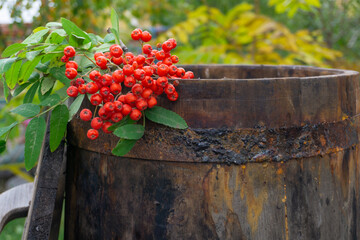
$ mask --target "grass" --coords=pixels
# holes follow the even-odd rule
[[[17,240],[21,239],[26,218],[20,218],[13,220],[7,224],[2,232],[1,232],[0,236],[0,240]]]

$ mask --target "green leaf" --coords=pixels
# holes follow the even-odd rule
[[[66,32],[62,29],[57,29],[53,31],[49,35],[45,41],[46,42],[53,44],[58,44],[62,43],[62,42],[66,37],[67,36]]]
[[[44,49],[44,52],[47,53],[51,52],[57,49],[58,47],[58,45],[49,45],[48,47]]]
[[[9,131],[15,126],[19,123],[17,122],[12,123],[11,125],[4,127],[0,128],[0,137],[2,136]]]
[[[61,100],[60,96],[58,94],[55,94],[51,95],[47,97],[42,101],[39,104],[39,105],[44,106],[48,106],[50,107],[55,105],[59,103]]]
[[[115,35],[112,33],[110,33],[106,35],[104,39],[104,42],[107,43],[114,43],[115,41]]]
[[[115,38],[116,45],[117,44],[121,43],[120,42],[119,35],[119,33],[116,29],[112,28],[111,27],[111,32],[114,34]]]
[[[119,122],[115,123],[107,129],[110,131],[113,131],[119,127],[123,126],[127,124],[133,124],[137,122],[133,120],[132,120],[128,115],[126,116]]]
[[[113,7],[111,10],[111,20],[112,28],[113,28],[119,32],[119,18],[117,13]]]
[[[26,170],[29,170],[34,167],[39,157],[41,150],[44,137],[46,129],[46,124],[44,119],[40,117],[36,118],[33,118],[29,123],[26,129],[25,136],[25,164]]]
[[[42,60],[43,63],[50,61],[57,57],[60,57],[64,54],[60,53],[49,53],[45,55]]]
[[[67,88],[69,87],[65,86],[61,88],[55,92],[55,93],[59,95],[61,99],[62,99],[68,96],[67,93]]]
[[[14,44],[13,44],[7,47],[3,52],[1,56],[4,58],[8,57],[14,54],[23,49],[28,45],[26,44],[16,43]]]
[[[33,83],[39,80],[40,78],[40,74],[37,72],[33,72],[30,76],[28,80],[28,82]]]
[[[91,42],[93,46],[97,46],[100,42],[103,42],[103,39],[100,37],[92,33],[90,33],[88,34],[91,39]]]
[[[61,28],[62,26],[62,24],[58,22],[48,22],[45,26],[45,27],[50,28]]]
[[[47,28],[36,32],[32,34],[28,37],[21,43],[25,44],[34,44],[39,43],[44,35],[48,33],[49,29]]]
[[[43,51],[41,50],[37,50],[39,51],[31,51],[26,53],[26,58],[30,61],[31,61]]]
[[[57,67],[51,68],[49,72],[50,72],[50,73],[53,77],[61,82],[66,86],[70,86],[70,81],[65,75],[65,66],[61,66],[63,67]]]
[[[41,85],[41,94],[43,94],[47,93],[50,89],[52,89],[56,81],[57,80],[51,77],[46,77],[42,80]]]
[[[22,91],[26,89],[26,87],[30,85],[31,83],[29,82],[25,82],[27,83],[24,83],[16,88],[13,94],[14,97],[18,96]]]
[[[39,86],[39,82],[37,82],[33,84],[27,92],[23,100],[23,103],[31,103],[33,100],[37,90]]]
[[[49,60],[48,62],[42,63],[40,62],[36,67],[36,69],[40,71],[45,73],[48,69],[48,67],[50,63]]]
[[[113,133],[114,134],[119,137],[121,138],[128,139],[136,140],[141,138],[144,134],[144,130],[145,130],[143,126],[138,124],[127,124],[116,129]]]
[[[6,141],[4,140],[0,140],[0,153],[4,152],[6,149]]]
[[[85,96],[86,95],[82,94],[76,97],[76,98],[70,106],[69,111],[69,117],[68,121],[71,121],[73,117],[78,111],[82,103]]]
[[[110,46],[114,45],[111,43],[105,43],[95,48],[92,49],[96,52],[105,52],[109,51]]]
[[[60,144],[65,134],[66,129],[69,117],[69,112],[68,108],[64,105],[59,105],[52,111],[50,121],[50,149],[52,152],[55,151]]]
[[[83,43],[84,45],[85,38],[83,37],[78,36],[74,34],[72,34],[71,36],[70,34],[69,40],[69,44],[74,47],[78,47],[82,45]]]
[[[133,147],[135,144],[137,140],[121,139],[119,141],[112,151],[113,154],[117,156],[123,156],[127,154]]]
[[[70,35],[74,34],[77,36],[82,37],[85,39],[85,43],[91,42],[91,38],[88,35],[88,34],[83,31],[77,26],[72,22],[64,18],[61,18],[61,22],[64,29],[68,35],[68,36],[72,36]]]
[[[168,126],[173,128],[184,129],[188,128],[188,126],[183,118],[174,112],[158,106],[155,106],[155,107],[145,110],[145,117],[154,122]]]
[[[16,58],[7,58],[3,59],[0,59],[0,74],[2,74],[9,70],[14,62],[18,59]]]
[[[22,64],[22,61],[17,61],[19,62],[14,63],[9,70],[5,73],[6,81],[7,84],[10,89],[13,89],[16,85],[19,79],[19,75]]]
[[[40,61],[42,57],[43,56],[37,56],[31,61],[29,61],[29,64],[24,64],[21,70],[20,79],[23,79],[23,81],[27,81],[35,69],[35,68]]]
[[[33,117],[39,113],[40,111],[40,107],[37,105],[31,103],[27,103],[19,106],[12,110],[10,111],[13,113],[21,115],[28,118]]]

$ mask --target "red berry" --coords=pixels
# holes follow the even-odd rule
[[[172,101],[176,101],[178,98],[178,94],[175,90],[172,94],[168,95],[167,94],[168,99]]]
[[[99,117],[103,120],[107,120],[110,119],[111,115],[110,113],[109,115],[109,113],[105,111],[104,107],[101,107],[98,112]]]
[[[81,78],[77,78],[75,82],[75,83],[79,86],[85,83],[84,79]]]
[[[94,129],[100,129],[102,127],[103,123],[103,122],[100,117],[96,117],[92,119],[91,123],[91,127]]]
[[[70,86],[69,88],[68,86],[67,92],[68,96],[72,97],[76,97],[78,94],[78,88],[74,86]]]
[[[122,109],[121,112],[123,116],[125,116],[129,114],[132,110],[131,106],[127,104],[124,104]]]
[[[120,93],[122,89],[121,85],[117,83],[112,83],[110,86],[110,90],[112,94],[116,95]]]
[[[156,59],[160,61],[164,59],[165,59],[165,53],[162,49],[161,51],[156,52],[155,57],[156,55]]]
[[[107,97],[110,93],[110,89],[107,87],[102,87],[99,92],[100,92],[101,96],[103,97]]]
[[[140,65],[144,64],[146,59],[145,56],[141,55],[137,55],[135,58],[135,61]]]
[[[94,58],[96,61],[97,57],[102,56],[104,57],[104,54],[102,52],[98,52],[94,54]]]
[[[136,82],[135,78],[132,76],[127,76],[126,78],[125,76],[124,84],[125,86],[131,88]]]
[[[172,62],[170,57],[166,57],[163,61],[163,63],[169,66],[172,65]]]
[[[147,101],[142,98],[141,98],[137,100],[135,105],[137,109],[141,111],[145,110],[148,106]]]
[[[101,77],[101,73],[98,71],[94,70],[90,72],[89,77],[91,80],[96,81],[100,81],[102,76]]]
[[[114,97],[113,94],[110,93],[110,94],[103,99],[104,104],[105,103],[109,102],[113,102],[114,101]]]
[[[106,74],[105,74],[101,77],[100,81],[103,86],[110,86],[112,83],[112,75]]]
[[[175,88],[172,84],[168,84],[165,88],[164,90],[167,95],[173,94],[175,92]]]
[[[180,67],[180,68],[177,69],[177,71],[176,76],[181,78],[182,77],[185,75],[185,69]]]
[[[142,32],[140,29],[136,29],[134,30],[133,30],[131,34],[131,38],[134,40],[139,40],[141,38]]]
[[[90,99],[91,104],[96,106],[97,105],[101,104],[103,99],[101,95],[99,94],[95,94],[91,96]]]
[[[159,77],[156,81],[157,86],[164,88],[168,83],[168,79],[165,77]]]
[[[145,87],[151,87],[153,84],[153,79],[151,77],[147,76],[141,81],[141,84]]]
[[[115,108],[115,112],[121,112],[121,111],[123,107],[123,103],[120,101],[114,101]]]
[[[124,81],[125,77],[125,76],[122,71],[123,70],[117,70],[115,71],[114,71],[112,75],[113,79],[116,83],[120,83]]]
[[[106,69],[107,67],[107,58],[103,56],[100,56],[96,58],[96,64],[102,69]]]
[[[176,87],[180,84],[178,80],[175,80],[173,83],[174,86]]]
[[[121,121],[123,119],[123,115],[119,112],[116,112],[111,115],[111,120],[116,123],[117,122]]]
[[[77,70],[74,68],[66,68],[65,73],[66,77],[70,79],[74,79],[77,75]]]
[[[92,118],[92,114],[91,110],[84,108],[86,109],[83,109],[80,113],[80,118],[84,121],[88,121]]]
[[[90,82],[86,84],[86,92],[90,94],[92,94],[96,93],[99,89],[96,83],[92,82]]]
[[[77,70],[78,68],[78,64],[74,61],[68,61],[65,66],[67,68],[73,68]]]
[[[69,56],[68,58],[65,54],[61,59],[61,61],[65,63],[69,61]]]
[[[104,110],[109,113],[113,112],[115,110],[115,106],[113,102],[106,102],[104,105]]]
[[[173,48],[171,49],[174,49],[177,45],[177,43],[175,39],[174,38],[171,38],[167,40],[170,41],[172,44]]]
[[[108,130],[108,129],[111,125],[112,127],[112,123],[108,122],[105,122],[102,127],[102,129],[105,133],[109,133],[113,132]]]
[[[185,79],[193,79],[194,77],[194,75],[192,71],[189,71],[185,72],[185,73],[183,77]]]
[[[112,56],[117,58],[122,56],[123,52],[122,48],[119,45],[115,44],[110,47],[110,52]]]
[[[97,130],[95,129],[89,129],[87,133],[87,137],[92,140],[93,140],[97,139],[99,134]]]
[[[141,39],[143,42],[147,42],[151,40],[152,36],[148,31],[143,31],[141,35]]]
[[[157,101],[155,97],[149,97],[151,98],[147,100],[148,106],[148,108],[151,108],[155,106],[156,104],[157,106]]]
[[[110,52],[105,52],[104,55],[105,58],[110,59],[112,58],[110,57],[112,57]]]
[[[179,59],[176,55],[172,55],[171,58],[172,63],[176,63],[175,64],[179,62]]]
[[[176,75],[177,69],[178,68],[174,65],[170,65],[172,66],[169,66],[169,72],[168,73],[172,76]]]
[[[142,116],[141,112],[137,109],[133,109],[130,114],[130,118],[135,121],[138,121],[141,117]]]
[[[119,65],[123,63],[123,59],[121,56],[117,58],[115,57],[114,56],[111,60],[114,64]]]
[[[153,68],[150,66],[144,66],[143,69],[145,71],[145,75],[148,76],[152,76],[154,71],[153,72]]]
[[[150,88],[145,88],[142,93],[141,96],[145,99],[149,98],[153,92]]]
[[[140,81],[144,79],[145,77],[145,71],[142,69],[137,69],[134,71],[134,75],[135,79]]]
[[[169,70],[169,67],[167,65],[163,64],[162,64],[158,67],[157,72],[157,73],[160,77],[162,76],[166,76]]]
[[[131,105],[135,104],[135,103],[137,99],[136,95],[135,95],[132,93],[128,93],[125,95],[125,99],[126,103]]]
[[[123,102],[121,103],[126,103],[125,96],[126,95],[120,95],[118,99],[118,101]]]
[[[128,64],[124,66],[123,69],[123,73],[127,76],[131,75],[132,73],[133,75],[134,70],[133,66]]]
[[[133,84],[132,90],[131,90],[134,95],[141,95],[142,91],[143,93],[143,88],[141,84],[135,84],[134,86]]]
[[[146,54],[150,54],[152,50],[152,49],[151,45],[147,44],[144,44],[142,48],[143,53]]]
[[[69,58],[74,57],[76,53],[75,49],[71,46],[68,46],[64,48],[64,55],[68,57]]]
[[[168,52],[173,49],[173,43],[170,41],[169,40],[165,41],[162,45],[162,49],[166,52]]]
[[[85,84],[81,84],[78,88],[79,93],[81,94],[85,94],[86,92],[86,85]]]

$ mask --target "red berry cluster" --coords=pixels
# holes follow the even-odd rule
[[[164,92],[169,100],[174,101],[178,100],[178,94],[175,87],[180,83],[177,79],[189,79],[195,76],[190,70],[186,72],[183,68],[174,66],[180,59],[175,55],[171,55],[170,51],[175,48],[177,44],[175,39],[169,39],[163,43],[157,45],[157,49],[153,49],[151,45],[143,43],[151,41],[151,33],[136,28],[131,34],[132,39],[141,42],[142,48],[142,54],[135,55],[131,52],[124,53],[120,45],[115,44],[110,47],[109,52],[98,52],[94,54],[94,59],[92,60],[95,65],[93,69],[84,75],[78,74],[78,64],[70,59],[76,55],[75,49],[71,46],[67,46],[64,50],[64,55],[61,60],[66,63],[65,76],[71,80],[71,85],[67,90],[67,94],[71,97],[75,97],[79,94],[91,94],[90,101],[92,105],[99,106],[97,118],[89,109],[83,109],[80,113],[80,118],[85,121],[91,121],[91,125],[92,129],[88,130],[87,137],[93,140],[97,138],[99,134],[98,130],[101,129],[106,133],[112,133],[108,129],[112,124],[121,121],[127,114],[133,120],[137,121],[142,117],[142,113],[145,109],[154,107],[157,103],[157,97]],[[128,91],[123,93],[125,86]],[[87,76],[91,81],[86,82]]]

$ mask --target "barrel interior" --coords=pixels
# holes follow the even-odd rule
[[[273,78],[298,77],[309,77],[320,76],[333,75],[344,74],[345,71],[337,69],[331,69],[321,68],[306,66],[297,66],[283,65],[279,66],[265,65],[184,65],[184,69],[193,71],[196,79],[253,79],[264,78],[269,79]]]

